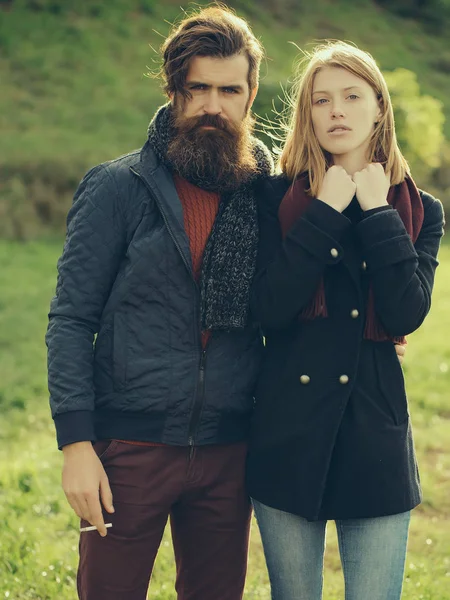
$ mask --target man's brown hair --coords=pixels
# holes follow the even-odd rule
[[[222,5],[208,7],[186,18],[176,26],[165,41],[161,49],[163,57],[162,74],[164,82],[164,90],[168,95],[178,94],[187,99],[191,94],[184,88],[191,59],[197,56],[204,57],[228,58],[240,54],[246,54],[249,63],[248,80],[250,91],[257,87],[259,79],[259,69],[264,52],[261,44],[256,38],[245,20],[239,17],[226,7]]]

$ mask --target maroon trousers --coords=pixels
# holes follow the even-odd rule
[[[178,600],[241,600],[245,581],[251,508],[244,484],[245,461],[247,448],[245,443],[222,446],[195,447],[190,457],[190,448],[166,446],[139,446],[113,440],[98,442],[94,445],[108,476],[113,495],[115,514],[104,513],[105,521],[114,524],[104,539],[95,531],[80,534],[80,558],[77,581],[80,600],[145,600],[152,570],[167,520],[170,519],[176,564],[176,588]]]

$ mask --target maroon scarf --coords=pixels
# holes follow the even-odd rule
[[[403,182],[390,188],[387,199],[388,204],[397,210],[411,239],[415,244],[421,229],[424,216],[423,206],[418,189],[410,177],[406,177]],[[313,198],[305,191],[309,186],[308,175],[302,175],[290,186],[281,202],[278,213],[279,220],[284,238],[291,227],[307,209]],[[405,337],[392,337],[386,333],[375,313],[373,290],[370,285],[366,314],[364,337],[374,341],[380,341],[391,340],[397,343],[406,343]],[[307,306],[301,312],[299,317],[303,320],[310,320],[315,318],[328,316],[323,279],[322,277],[315,295]]]

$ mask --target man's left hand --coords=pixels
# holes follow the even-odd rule
[[[406,346],[401,344],[395,344],[395,348],[399,362],[400,362],[401,365],[403,362],[406,351]]]

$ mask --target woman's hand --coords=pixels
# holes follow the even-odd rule
[[[372,163],[362,170],[354,173],[353,180],[356,185],[356,195],[359,203],[363,211],[365,211],[387,205],[387,197],[390,186],[390,175],[385,173],[383,166],[379,163]]]
[[[326,173],[322,183],[318,198],[325,203],[339,212],[343,212],[351,202],[356,190],[356,186],[354,182],[342,166],[332,165]]]

